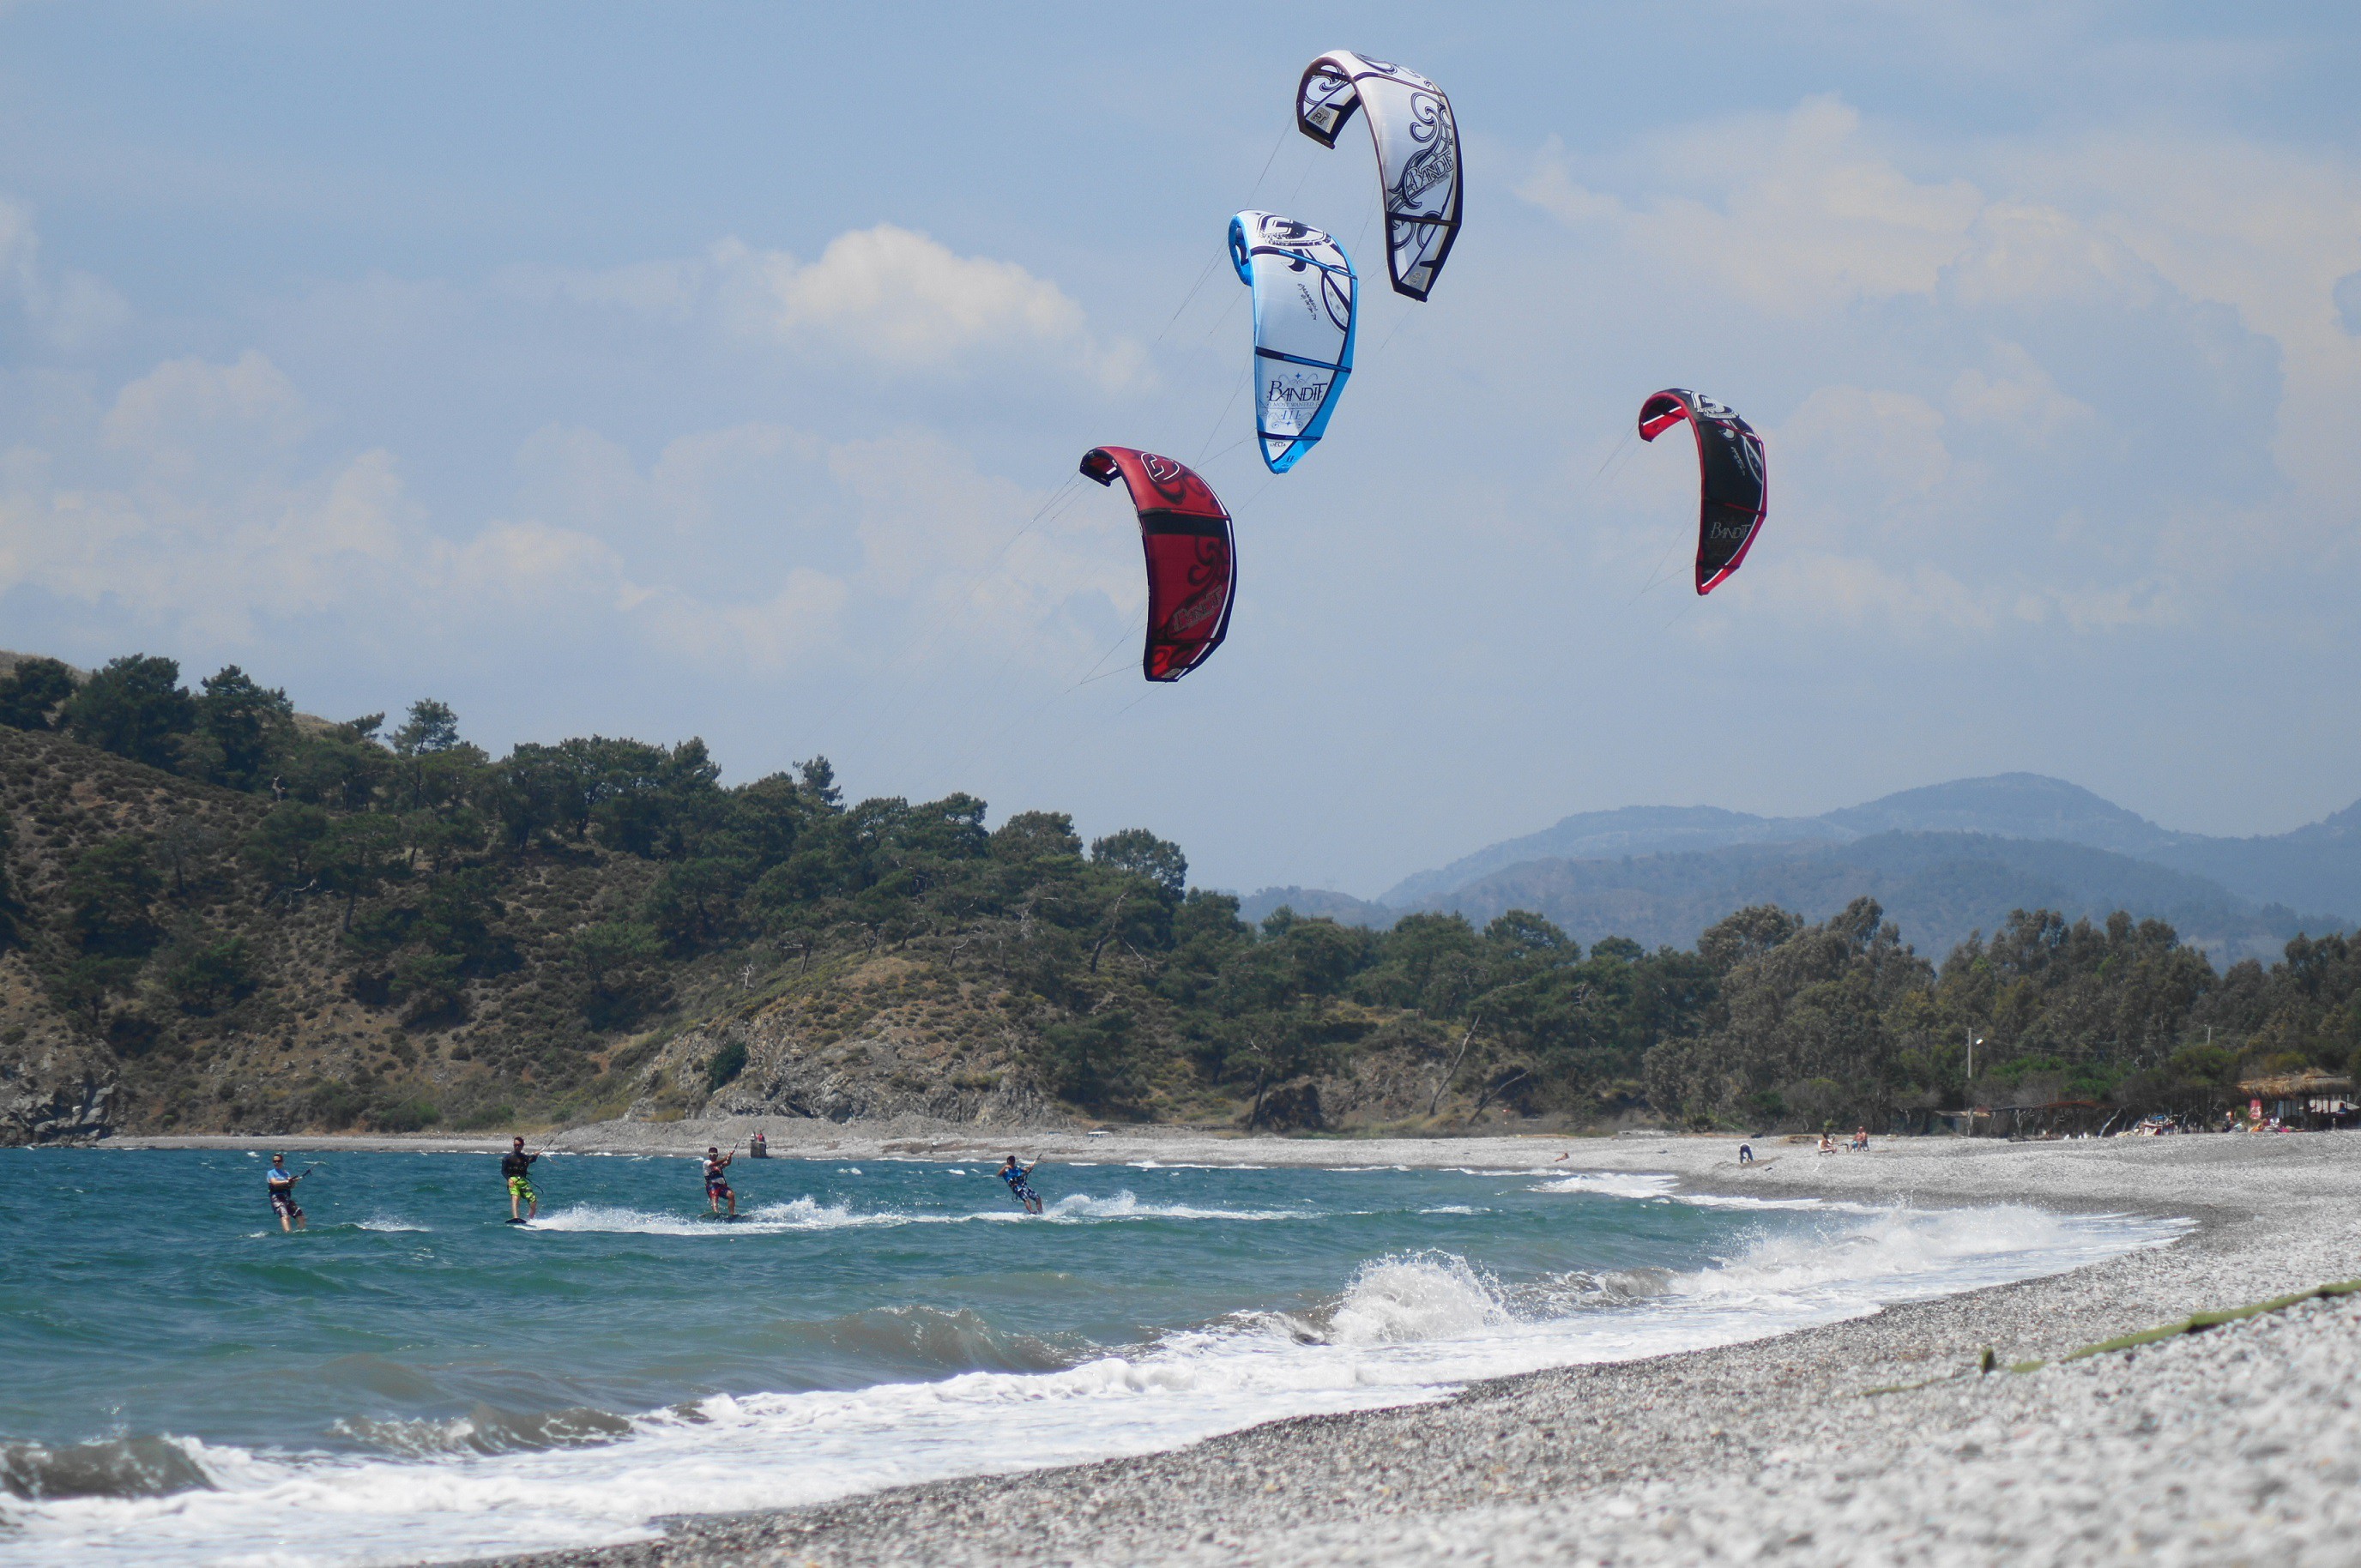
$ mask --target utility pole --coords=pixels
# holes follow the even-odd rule
[[[1971,1097],[1973,1074],[1973,1053],[1976,1047],[1983,1042],[1972,1034],[1972,1028],[1967,1029],[1966,1081],[1970,1088]]]

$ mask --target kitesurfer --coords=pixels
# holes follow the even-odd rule
[[[285,1166],[283,1154],[273,1153],[267,1175],[267,1186],[271,1208],[280,1220],[284,1233],[308,1228],[304,1212],[294,1201],[294,1187],[309,1171],[300,1174],[290,1172]]]
[[[735,1219],[735,1193],[726,1180],[725,1170],[734,1158],[734,1153],[725,1156],[715,1146],[709,1146],[703,1163],[705,1186],[710,1212],[717,1217],[721,1216],[723,1200],[728,1201],[728,1218]]]
[[[1039,1162],[1038,1157],[1031,1166],[1020,1166],[1017,1157],[1011,1153],[998,1174],[1027,1213],[1038,1215],[1043,1212],[1043,1202],[1029,1182],[1029,1177]]]
[[[512,1150],[501,1158],[500,1165],[511,1201],[511,1223],[522,1224],[538,1216],[538,1193],[530,1179],[529,1168],[540,1156],[525,1153],[522,1136],[512,1137]],[[522,1206],[525,1212],[518,1212]]]

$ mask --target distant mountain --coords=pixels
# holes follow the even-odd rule
[[[1723,848],[1732,845],[1850,839],[1854,832],[1828,827],[1819,819],[1764,817],[1710,806],[1637,806],[1570,816],[1546,830],[1488,847],[1440,869],[1411,875],[1381,895],[1381,905],[1415,908],[1500,868],[1538,860],[1587,861]]]
[[[1709,851],[1584,861],[1548,860],[1511,866],[1469,883],[1435,902],[1480,924],[1510,908],[1525,908],[1545,915],[1587,945],[1614,934],[1650,945],[1690,946],[1706,927],[1748,904],[1773,903],[1817,921],[1861,895],[1874,896],[1918,951],[1938,959],[1974,931],[1993,932],[2014,909],[2045,907],[2097,920],[2117,909],[2164,920],[2224,964],[2246,957],[2276,959],[2289,938],[2305,928],[2316,933],[2342,925],[2329,916],[2301,917],[2283,906],[2258,907],[2211,881],[2109,851],[2052,840],[2008,839],[1984,834],[1888,832],[1842,844],[1733,846]]]
[[[1540,860],[1584,861],[1708,851],[1736,846],[1842,844],[1880,833],[1968,833],[2000,839],[2061,843],[2110,851],[2211,880],[2245,901],[2335,915],[2345,924],[2361,917],[2361,804],[2285,835],[2240,839],[2214,838],[2169,830],[2070,783],[2031,773],[2010,773],[1912,789],[1814,817],[1768,817],[1709,807],[1633,807],[1571,816],[1543,831],[1488,847],[1440,869],[1408,877],[1382,896],[1381,903],[1404,908],[1431,906],[1449,894],[1506,867]]]
[[[2190,836],[2169,831],[2073,784],[2040,775],[2021,773],[1958,781],[1896,793],[1867,804],[1830,812],[1815,820],[1847,837],[1889,832],[1957,832],[2075,844],[2145,858]]]
[[[1281,906],[1290,907],[1297,916],[1331,918],[1342,924],[1389,928],[1404,911],[1331,891],[1291,886],[1263,889],[1241,898],[1240,917],[1256,926]]]
[[[2212,879],[2243,896],[2261,902],[2279,902],[2298,907],[2334,910],[2351,917],[2361,913],[2361,802],[2323,820],[2283,835],[2239,839],[2216,839],[2195,835],[2177,835],[2177,842],[2143,858]]]
[[[1570,816],[1546,830],[1489,846],[1442,868],[1405,878],[1376,903],[1300,887],[1267,890],[1243,901],[1249,918],[1282,905],[1354,924],[1386,927],[1409,909],[1456,910],[1480,923],[1510,907],[1543,912],[1587,944],[1617,934],[1650,944],[1688,945],[1706,926],[1746,904],[1773,902],[1818,919],[1862,894],[1877,897],[1919,950],[1939,958],[1972,930],[1993,931],[2013,908],[2043,906],[2096,918],[2117,909],[2165,920],[2222,960],[2276,957],[2290,936],[2347,928],[2361,911],[2361,804],[2285,835],[2233,839],[2172,831],[2068,782],[2023,773],[1929,785],[1811,817],[1770,817],[1706,806],[1639,806]]]

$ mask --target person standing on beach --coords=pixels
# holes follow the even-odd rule
[[[273,1153],[267,1175],[267,1188],[272,1210],[280,1221],[282,1231],[290,1233],[308,1228],[304,1212],[294,1201],[294,1188],[303,1176],[287,1171],[283,1154]]]
[[[1000,1177],[1008,1186],[1011,1192],[1027,1214],[1040,1215],[1044,1209],[1042,1201],[1030,1185],[1028,1178],[1040,1162],[1038,1158],[1030,1166],[1020,1166],[1016,1156],[1010,1154],[999,1173]]]
[[[511,1203],[511,1223],[524,1223],[538,1216],[538,1194],[530,1178],[530,1167],[540,1156],[526,1153],[522,1136],[513,1137],[511,1151],[501,1158],[501,1172],[507,1185]]]
[[[715,1146],[708,1146],[703,1168],[706,1190],[710,1212],[718,1218],[722,1215],[722,1202],[726,1198],[728,1204],[728,1218],[735,1219],[735,1193],[726,1180],[725,1170],[734,1158],[734,1153],[725,1156]]]

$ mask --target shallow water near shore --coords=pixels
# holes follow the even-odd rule
[[[1043,1167],[1044,1217],[1020,1217],[987,1164],[781,1159],[736,1165],[741,1219],[705,1219],[695,1161],[642,1157],[561,1157],[539,1164],[541,1221],[512,1228],[494,1161],[483,1156],[337,1152],[300,1190],[313,1230],[281,1236],[262,1197],[262,1159],[238,1152],[0,1150],[0,1563],[401,1563],[632,1538],[656,1515],[789,1506],[904,1483],[1149,1451],[1279,1417],[1435,1399],[1473,1378],[1730,1343],[2004,1280],[2059,1272],[2180,1234],[2174,1222],[2000,1207],[1929,1211],[1680,1194],[1670,1178],[1567,1171]]]

